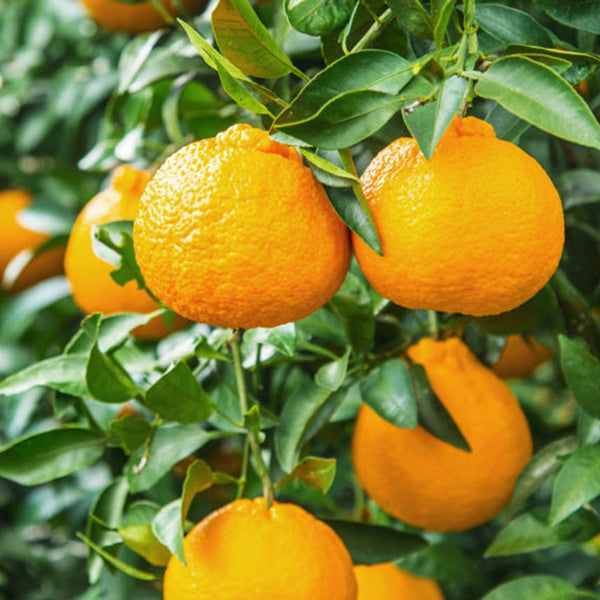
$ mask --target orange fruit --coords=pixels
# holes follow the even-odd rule
[[[65,256],[65,271],[72,288],[72,293],[76,303],[82,311],[87,314],[98,312],[108,315],[121,312],[148,313],[157,310],[160,306],[143,290],[139,289],[135,281],[129,281],[122,287],[114,281],[110,274],[116,267],[95,256],[92,245],[92,226],[123,220],[134,220],[137,214],[140,197],[150,177],[149,174],[132,166],[122,166],[115,171],[111,179],[109,187],[102,191],[89,201],[77,218],[70,235]],[[174,328],[180,328],[185,324],[182,319],[175,319],[172,329],[168,327],[163,317],[159,316],[147,324],[133,331],[137,338],[161,338]]]
[[[450,414],[471,447],[471,452],[464,451],[436,438],[420,426],[413,430],[398,427],[385,420],[367,405],[363,405],[357,418],[352,443],[353,462],[359,481],[369,496],[389,514],[413,526],[436,531],[462,531],[488,521],[505,508],[509,501],[518,476],[532,456],[532,441],[529,426],[517,400],[505,382],[477,360],[465,344],[458,338],[437,341],[425,338],[408,349],[408,355],[413,362],[424,367],[433,389]]]
[[[534,338],[526,338],[521,335],[508,335],[504,349],[499,359],[491,368],[501,377],[506,378],[522,378],[530,376],[536,369],[540,365],[553,357],[553,351],[535,340]]]
[[[362,175],[363,189],[379,232],[384,255],[380,257],[354,234],[354,250],[363,273],[380,294],[403,307],[461,313],[478,316],[495,314],[512,309],[529,299],[546,283],[558,265],[564,243],[564,220],[560,198],[552,182],[539,164],[516,145],[496,138],[492,126],[475,117],[454,120],[437,146],[431,159],[425,159],[414,138],[400,138],[383,149],[373,160]]]
[[[0,192],[0,278],[4,276],[4,271],[11,261],[21,252],[25,250],[34,250],[48,240],[49,235],[31,230],[20,224],[18,220],[18,213],[28,207],[32,201],[32,197],[29,192],[22,190],[9,190]],[[47,278],[61,273],[64,247],[53,247],[42,252],[26,265],[13,282],[8,285],[8,291],[21,291]]]
[[[370,566],[362,565],[356,566],[354,570],[358,585],[358,595],[357,600],[445,600],[437,583],[432,579],[416,576],[401,570],[391,563],[382,563]]]
[[[262,600],[267,598],[281,600],[356,600],[357,590],[351,559],[344,545],[331,528],[296,505],[275,503],[267,509],[264,498],[236,500],[213,512],[193,528],[184,540],[185,567],[176,556],[172,556],[167,566],[164,582],[164,600]]]
[[[325,304],[340,287],[348,270],[351,254],[348,230],[333,210],[322,187],[295,149],[272,141],[266,131],[238,123],[214,137],[189,144],[167,159],[146,187],[134,228],[136,258],[146,281],[160,300],[186,318],[216,326],[238,328],[271,327],[303,318]]]
[[[164,27],[168,25],[164,18],[149,0],[133,4],[120,2],[113,0],[81,0],[90,16],[99,24],[109,30],[135,33],[149,31]],[[182,0],[183,7],[190,13],[194,14],[200,11],[206,4],[206,0]],[[181,16],[178,7],[177,0],[160,0],[161,4],[171,16]]]

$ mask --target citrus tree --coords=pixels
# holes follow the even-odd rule
[[[600,598],[600,504],[600,224],[599,1],[355,0],[211,1],[145,0],[0,0],[0,263],[3,291],[0,301],[0,597],[8,599],[295,598],[346,600],[377,598],[516,600]]]

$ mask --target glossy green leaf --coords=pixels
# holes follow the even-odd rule
[[[391,359],[372,370],[364,379],[361,384],[361,393],[365,402],[383,418],[397,426],[415,430],[418,423],[417,405],[413,386],[408,368],[401,359]]]
[[[161,544],[168,548],[171,553],[175,555],[185,564],[183,544],[183,529],[181,519],[181,508],[182,502],[180,498],[163,507],[156,515],[152,522],[152,531]]]
[[[292,472],[279,482],[277,487],[281,487],[297,479],[302,481],[313,488],[323,492],[325,495],[329,490],[334,481],[336,470],[336,460],[314,457],[306,457],[294,468]]]
[[[431,387],[424,368],[420,365],[412,365],[410,369],[410,375],[414,391],[414,397],[417,403],[419,424],[437,438],[467,452],[471,451],[469,444],[452,418]]]
[[[344,355],[338,359],[320,367],[315,376],[315,380],[317,384],[333,392],[338,390],[344,382],[348,368],[348,362],[351,350],[349,347]]]
[[[600,446],[586,446],[576,451],[566,460],[555,481],[549,520],[551,525],[555,525],[561,522],[586,503],[600,495]]]
[[[579,598],[592,598],[597,597],[589,592],[580,591],[563,579],[554,576],[546,575],[537,575],[535,576],[522,577],[509,582],[502,584],[483,597],[482,600],[576,600]]]
[[[560,334],[559,338],[561,367],[567,383],[579,405],[592,416],[600,417],[600,360],[590,353],[580,341],[572,340]]]
[[[159,378],[146,392],[146,404],[156,413],[167,419],[184,424],[200,423],[206,420],[214,412],[215,408],[210,396],[206,393],[190,369],[184,361],[179,361]]]
[[[80,396],[87,396],[87,389],[85,383],[85,372],[87,361],[87,356],[79,355],[72,355],[68,356],[57,356],[34,364],[17,373],[6,378],[0,383],[0,395],[12,395],[20,393],[40,385],[46,386],[71,395]]]
[[[321,410],[332,393],[328,390],[311,382],[310,384],[299,389],[288,398],[281,414],[281,424],[275,432],[274,441],[275,450],[279,463],[286,473],[291,473],[297,463],[303,439],[310,424],[320,409]]]
[[[339,30],[349,19],[354,8],[355,0],[285,0],[284,5],[286,14],[293,28],[303,33],[314,36],[319,36]]]
[[[188,467],[183,487],[183,492],[181,502],[181,526],[183,527],[190,507],[196,495],[209,488],[215,483],[215,476],[210,466],[204,460],[196,460]]]
[[[484,557],[505,556],[531,552],[551,547],[564,542],[586,542],[600,532],[600,518],[590,511],[580,510],[564,521],[553,528],[547,522],[547,510],[543,509],[521,515],[514,519],[500,531],[485,553]]]
[[[305,149],[301,148],[299,150],[303,157],[309,162],[313,172],[319,181],[325,185],[336,187],[348,187],[354,184],[360,184],[360,178],[318,155]]]
[[[327,191],[328,197],[335,211],[345,224],[355,233],[372,249],[380,255],[382,254],[381,245],[377,231],[363,207],[360,203],[351,189],[345,188],[329,188]]]
[[[296,328],[294,323],[288,323],[274,328],[256,328],[249,330],[244,333],[244,343],[268,345],[272,347],[285,356],[291,357],[294,356],[296,345]]]
[[[505,5],[494,3],[475,3],[475,16],[480,27],[500,41],[506,44],[513,43],[543,46],[554,46],[552,39],[545,28],[528,13]]]
[[[136,396],[140,391],[127,372],[109,355],[102,353],[99,349],[97,344],[94,344],[88,359],[85,378],[88,390],[94,399],[109,403],[120,403]]]
[[[600,173],[591,169],[574,169],[565,172],[560,175],[556,181],[556,185],[561,197],[565,210],[578,206],[584,206],[588,204],[595,204],[600,202]]]
[[[94,463],[103,455],[107,440],[102,434],[80,427],[66,427],[32,434],[16,441],[0,450],[0,476],[23,485],[35,485],[55,480],[77,471]]]
[[[331,527],[342,540],[350,553],[354,564],[364,564],[369,565],[394,561],[404,556],[420,550],[426,546],[426,542],[419,536],[402,532],[386,527],[355,522],[332,519],[324,519],[325,523]]]
[[[172,554],[167,547],[159,541],[157,537],[153,534],[151,523],[146,524],[132,525],[118,528],[118,532],[124,544],[129,548],[141,556],[152,565],[157,566],[166,566]]]
[[[141,418],[130,415],[110,421],[109,428],[121,441],[121,443],[126,452],[131,453],[139,447],[149,438],[152,433],[153,429],[152,425],[146,420]]]
[[[424,39],[433,40],[434,35],[433,28],[433,21],[430,15],[425,9],[419,0],[385,0],[393,12],[400,25],[413,34]]]
[[[434,20],[434,40],[437,48],[442,48],[445,44],[446,38],[446,34],[450,20],[456,4],[456,0],[432,0],[432,13]]]
[[[555,136],[586,146],[600,148],[600,125],[585,101],[565,80],[548,67],[523,56],[510,56],[497,61],[481,76],[474,89],[477,95],[494,100],[511,112],[539,128]]]
[[[212,12],[211,21],[216,41],[223,55],[242,71],[252,76],[264,78],[280,77],[289,73],[295,69],[289,58],[279,47],[269,32],[260,20],[247,0],[220,0]]]
[[[571,27],[598,34],[600,34],[600,0],[534,0],[537,6],[558,22]]]
[[[522,136],[531,126],[531,124],[521,119],[498,104],[494,105],[487,115],[485,120],[491,124],[494,128],[497,138],[517,144]]]
[[[217,439],[225,435],[217,432],[209,433],[194,425],[164,425],[156,430],[155,434],[148,448],[144,445],[136,450],[131,456],[126,466],[125,471],[132,493],[148,490],[165,475],[176,463],[185,458],[200,448],[212,439]]]

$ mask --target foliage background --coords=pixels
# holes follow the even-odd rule
[[[384,365],[417,337],[430,334],[428,314],[390,305],[369,288],[355,264],[342,290],[330,304],[296,325],[245,333],[242,350],[252,398],[258,402],[273,479],[279,480],[305,456],[336,458],[336,477],[328,495],[306,483],[325,489],[332,473],[330,461],[309,465],[309,475],[284,485],[278,496],[301,503],[319,515],[368,520],[389,527],[381,535],[394,549],[390,557],[376,545],[367,560],[398,559],[403,568],[439,579],[449,599],[478,598],[518,576],[553,576],[583,593],[598,592],[599,554],[592,540],[599,531],[600,453],[600,328],[593,308],[600,305],[598,203],[600,199],[599,130],[570,87],[586,80],[585,100],[594,112],[600,107],[599,60],[600,4],[561,2],[476,2],[479,54],[463,65],[466,72],[511,54],[518,58],[473,103],[471,112],[492,121],[500,137],[517,142],[543,165],[558,187],[566,210],[567,242],[559,273],[531,302],[505,316],[481,319],[439,314],[439,327],[443,334],[459,330],[484,362],[494,363],[509,332],[533,335],[554,349],[558,356],[531,379],[511,382],[532,424],[538,457],[508,515],[464,534],[424,534],[427,546],[409,553],[412,532],[378,510],[357,490],[348,453],[353,417],[361,400],[379,403],[380,393],[366,394],[364,377],[371,372],[371,390],[386,389]],[[244,446],[239,429],[212,414],[209,429],[224,437],[199,440],[197,426],[170,412],[160,395],[150,411],[146,392],[174,362],[190,367],[218,410],[239,423],[234,370],[226,359],[229,332],[197,325],[156,344],[135,342],[126,336],[136,319],[82,320],[63,277],[50,279],[21,294],[0,298],[0,375],[5,378],[0,406],[0,440],[5,448],[26,437],[76,427],[102,440],[82,456],[66,441],[54,463],[50,458],[61,445],[60,434],[15,459],[10,450],[0,451],[0,597],[8,599],[84,598],[141,599],[161,597],[157,581],[143,581],[144,573],[159,577],[161,570],[125,546],[122,527],[140,525],[145,558],[161,565],[165,552],[157,537],[175,549],[178,535],[174,529],[187,467],[185,498],[193,499],[188,517],[193,522],[235,496],[235,485],[217,485],[195,496],[194,488],[227,477],[208,474],[201,463],[172,466],[191,455],[237,478]],[[137,37],[103,31],[87,18],[77,0],[0,0],[0,188],[23,187],[33,191],[36,201],[25,218],[63,244],[78,211],[105,183],[108,172],[122,162],[151,167],[189,140],[212,136],[238,120],[268,127],[279,107],[257,92],[256,81],[217,73],[204,61],[181,27]],[[452,2],[424,4],[437,18],[447,9],[449,30],[432,30],[417,0],[389,2],[337,2],[333,20],[324,18],[304,34],[291,28],[293,2],[263,4],[255,8],[280,49],[310,79],[343,53],[343,45],[382,48],[422,67],[420,85],[386,118],[376,111],[376,128],[360,122],[355,140],[346,138],[348,128],[326,129],[317,117],[312,126],[278,117],[282,131],[321,148],[320,156],[343,166],[332,150],[350,145],[359,173],[379,149],[398,136],[413,132],[424,149],[434,147],[429,103],[401,116],[401,109],[434,91],[452,75],[452,63],[444,63],[444,48],[458,49],[463,14]],[[59,382],[55,362],[39,375],[21,369],[61,353],[75,335],[72,345],[87,358]],[[352,178],[326,163],[316,169],[336,206],[350,202]],[[300,91],[300,78],[275,72],[259,78],[268,90],[287,103]],[[136,483],[134,470],[153,431],[165,461],[147,464],[148,482]],[[122,380],[107,391],[106,363],[120,365],[140,393],[123,393]],[[547,599],[541,580],[529,579],[509,598]],[[355,200],[347,219],[367,237],[373,234]],[[190,22],[205,39],[213,39],[209,14],[216,4]],[[78,531],[120,563],[104,564],[77,536]],[[356,558],[368,532],[356,530],[348,539]],[[248,47],[247,62],[236,65],[246,73],[262,63]],[[527,70],[506,95],[506,82],[525,64]],[[260,493],[260,481],[251,469],[247,492]],[[337,77],[362,90],[349,68]],[[448,106],[456,111],[465,97],[455,94]],[[424,60],[435,48],[430,32],[442,53]],[[379,28],[374,16],[389,19]],[[585,134],[586,145],[573,143]],[[341,93],[338,103],[351,102]],[[224,92],[221,81],[238,102]]]

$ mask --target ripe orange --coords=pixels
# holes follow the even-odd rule
[[[65,259],[65,271],[71,286],[74,299],[81,310],[87,314],[98,312],[108,315],[121,312],[148,313],[156,310],[160,307],[144,290],[140,290],[135,281],[130,281],[124,286],[118,285],[109,274],[116,268],[95,255],[92,245],[92,226],[122,220],[134,220],[137,214],[140,197],[150,177],[148,173],[131,166],[122,166],[114,172],[109,187],[98,194],[85,206],[75,222],[68,242]],[[141,338],[161,338],[170,331],[162,317],[158,317],[147,324],[134,330],[134,334]],[[180,328],[185,322],[181,319],[175,319],[174,328]]]
[[[362,565],[356,566],[354,570],[358,585],[358,595],[357,600],[445,600],[438,585],[434,580],[413,575],[398,568],[393,563],[382,563],[370,566]]]
[[[509,335],[506,344],[499,360],[491,367],[500,377],[507,378],[522,378],[530,376],[538,366],[550,359],[553,355],[552,350],[541,344],[533,338],[525,338],[520,335]]]
[[[169,560],[164,581],[164,600],[262,600],[267,598],[281,600],[355,600],[357,592],[351,559],[344,545],[331,528],[296,505],[275,503],[267,510],[264,498],[236,500],[212,513],[193,528],[184,540],[185,567],[175,555]]]
[[[192,143],[171,156],[161,167],[145,189],[134,231],[136,257],[148,286],[165,304],[189,319],[217,326],[237,328],[272,327],[305,317],[326,303],[340,287],[349,266],[351,253],[348,230],[332,209],[322,187],[295,149],[272,141],[265,131],[240,123],[211,138]]]
[[[423,339],[407,351],[414,363],[423,365],[435,392],[452,417],[471,447],[471,452],[460,450],[436,438],[420,426],[413,430],[395,426],[382,418],[367,405],[363,405],[357,418],[352,443],[353,460],[358,479],[370,497],[391,515],[411,525],[434,531],[462,531],[488,521],[503,509],[509,501],[517,478],[532,455],[532,441],[528,424],[518,402],[505,382],[478,361],[465,344],[456,337],[442,341]]]
[[[48,235],[25,228],[18,221],[18,213],[29,206],[33,199],[29,192],[22,190],[0,191],[0,280],[3,276],[6,268],[16,255],[25,250],[34,250],[49,239]],[[51,276],[61,274],[64,251],[64,247],[53,247],[41,253],[30,261],[8,287],[8,291],[20,291]]]
[[[425,159],[413,138],[400,138],[383,149],[372,161],[362,176],[363,187],[381,238],[384,256],[379,256],[354,234],[354,249],[361,268],[368,280],[379,293],[401,306],[414,309],[428,309],[482,316],[510,310],[532,297],[548,280],[558,265],[564,241],[564,222],[560,198],[552,182],[538,163],[517,146],[496,138],[492,126],[476,118],[454,119],[430,160]]]
[[[91,17],[102,26],[110,30],[135,33],[155,30],[167,25],[166,21],[153,5],[151,1],[140,2],[135,4],[119,2],[115,0],[81,0]],[[182,0],[182,4],[189,13],[194,14],[200,11],[206,5],[206,0]],[[159,0],[166,11],[173,16],[181,16],[178,9],[176,0]]]

